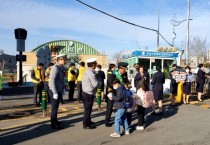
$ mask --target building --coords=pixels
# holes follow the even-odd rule
[[[101,64],[103,68],[107,68],[108,63],[108,59],[107,55],[102,54],[97,51],[97,50],[90,46],[81,42],[70,40],[58,40],[54,41],[48,42],[37,47],[30,52],[24,52],[23,55],[26,55],[27,60],[25,61],[27,62],[23,62],[23,76],[25,81],[29,82],[33,81],[31,79],[31,70],[36,66],[38,62],[41,62],[45,64],[45,69],[51,60],[52,61],[54,56],[61,53],[63,54],[67,54],[68,62],[66,68],[67,66],[67,69],[71,62],[76,63],[77,66],[80,61],[82,61],[86,62],[87,59],[92,58],[97,58],[98,65],[99,64]],[[19,65],[16,66],[18,66],[17,70],[19,71]],[[50,53],[47,51],[50,50]],[[19,73],[16,74],[19,75]],[[19,78],[19,76],[16,77]]]

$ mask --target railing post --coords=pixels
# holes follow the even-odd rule
[[[46,90],[42,90],[42,105],[43,117],[46,117],[47,103],[47,94]]]

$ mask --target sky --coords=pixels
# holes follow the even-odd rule
[[[143,49],[155,50],[157,45],[157,36],[156,32],[147,30],[124,23],[98,12],[83,5],[75,0],[0,0],[0,49],[3,49],[5,53],[13,55],[19,54],[16,50],[16,40],[14,34],[14,29],[19,28],[25,28],[28,32],[26,43],[26,51],[31,51],[36,47],[50,41],[59,40],[73,40],[81,42],[93,47],[100,52],[105,52],[107,55],[112,56],[120,51],[128,51],[138,49]],[[158,30],[158,10],[160,13],[160,33],[165,37],[168,42],[172,43],[173,32],[173,28],[171,21],[174,17],[178,22],[187,19],[188,0],[80,0],[96,8],[122,19],[138,25]],[[193,20],[190,21],[190,38],[197,36],[202,38],[206,38],[209,43],[210,39],[210,0],[191,0],[191,7],[190,16]],[[187,21],[185,21],[175,27],[176,38],[174,44],[180,49],[185,49],[184,43],[186,42],[187,30]],[[160,46],[169,46],[164,40],[160,38]]]

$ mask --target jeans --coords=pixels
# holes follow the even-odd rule
[[[128,124],[126,114],[126,110],[124,109],[120,109],[118,110],[117,110],[115,118],[115,132],[118,134],[120,134],[120,125],[124,125],[124,130],[127,131],[128,129]]]

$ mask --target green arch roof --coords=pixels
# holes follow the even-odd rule
[[[90,46],[86,44],[82,43],[78,41],[70,40],[54,40],[56,41],[51,41],[43,44],[39,46],[32,50],[33,51],[37,51],[42,48],[46,46],[46,45],[49,46],[50,49],[52,45],[57,46],[57,45],[61,46],[65,46],[64,47],[61,51],[58,51],[63,53],[70,54],[89,54],[100,55],[100,54],[97,50]],[[73,42],[73,45],[70,44]]]

